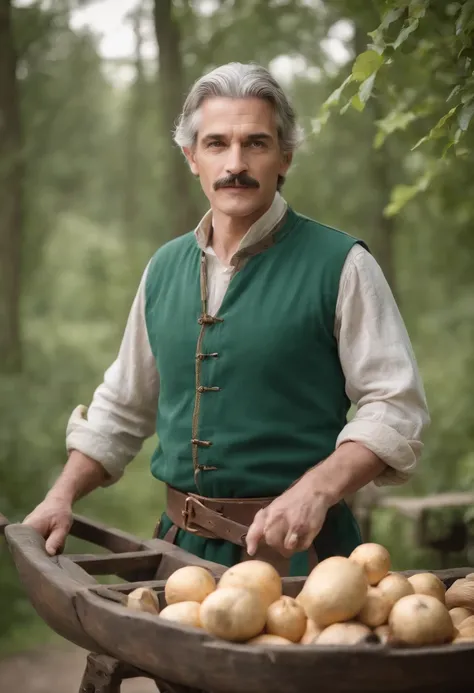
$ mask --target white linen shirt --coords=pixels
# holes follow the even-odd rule
[[[382,459],[388,466],[374,482],[378,486],[405,483],[414,473],[423,448],[422,435],[430,420],[424,390],[407,331],[387,281],[374,257],[357,243],[349,252],[341,273],[334,328],[341,365],[345,376],[347,396],[355,406],[354,417],[344,426],[337,439],[336,448],[346,441],[360,442]],[[104,485],[115,483],[140,450],[145,440],[154,435],[159,393],[159,375],[150,346],[145,319],[145,283],[148,269],[147,265],[132,305],[117,358],[106,371],[102,382],[95,391],[89,408],[80,405],[73,410],[67,426],[66,445],[68,451],[75,449],[98,461],[111,477]],[[197,244],[206,252],[208,283],[208,312],[212,315],[220,308],[235,267],[222,264],[209,244],[212,214],[209,210],[195,231]],[[251,246],[266,236],[284,215],[287,204],[278,192],[270,209],[253,224],[241,241],[238,250]]]

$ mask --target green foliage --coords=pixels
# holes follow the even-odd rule
[[[310,137],[298,152],[283,191],[290,203],[302,212],[366,240],[378,259],[394,264],[394,285],[422,373],[432,418],[418,476],[394,493],[419,494],[471,488],[474,481],[474,397],[470,375],[474,372],[473,253],[471,182],[473,87],[468,62],[473,24],[472,3],[381,2],[379,21],[365,0],[332,0],[322,4],[296,0],[237,2],[220,0],[214,13],[202,15],[199,2],[177,2],[187,85],[209,67],[230,60],[254,60],[268,65],[281,55],[295,56],[307,66],[284,84]],[[21,59],[19,78],[27,170],[25,186],[22,315],[25,367],[23,375],[0,380],[0,511],[19,521],[43,496],[65,462],[64,433],[71,410],[79,403],[87,404],[118,349],[127,314],[145,264],[156,248],[173,235],[163,183],[167,175],[163,154],[172,142],[161,133],[155,71],[147,64],[130,84],[112,85],[107,79],[94,35],[70,29],[65,3],[54,4],[54,11],[40,11],[39,3],[15,13],[17,45]],[[81,500],[76,510],[143,536],[149,536],[163,507],[163,488],[149,477],[149,460],[155,441],[150,439],[119,483]],[[0,648],[30,644],[46,631],[29,605],[5,551],[0,548],[0,611],[3,620]],[[438,567],[436,555],[415,549],[411,523],[382,510],[375,517],[374,537],[391,548],[396,568]],[[349,18],[356,24],[356,35],[345,44],[355,61],[338,68],[322,44],[339,21]],[[197,180],[193,191],[204,212],[206,205]]]
[[[380,23],[374,30],[367,32],[370,39],[367,50],[357,55],[350,74],[322,106],[320,118],[322,123],[326,123],[330,111],[338,107],[344,113],[351,106],[358,111],[363,111],[370,98],[375,98],[384,103],[386,114],[377,122],[378,130],[374,143],[379,146],[396,131],[410,129],[415,133],[414,124],[425,131],[423,135],[412,143],[411,152],[423,146],[427,147],[423,166],[414,183],[397,185],[386,211],[389,216],[396,214],[419,193],[427,190],[433,178],[446,172],[446,164],[452,164],[453,159],[470,155],[470,149],[466,147],[465,136],[474,114],[474,77],[472,61],[472,49],[474,34],[474,3],[469,0],[462,2],[435,3],[428,0],[393,0],[379,3]],[[426,83],[420,89],[420,78],[425,75]]]

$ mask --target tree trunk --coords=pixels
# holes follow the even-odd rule
[[[140,4],[132,18],[135,37],[135,79],[130,91],[130,99],[126,115],[127,121],[125,144],[125,181],[123,203],[123,213],[125,236],[129,251],[133,252],[133,245],[139,217],[138,200],[139,172],[140,168],[139,155],[139,135],[140,119],[143,113],[143,96],[144,78],[141,52],[142,46],[142,18],[143,9]]]
[[[154,0],[154,23],[159,52],[159,70],[158,74],[159,104],[167,155],[164,162],[166,174],[164,179],[166,187],[164,198],[167,202],[167,218],[171,226],[171,236],[178,236],[191,230],[196,226],[200,219],[199,209],[194,201],[192,186],[194,182],[182,153],[172,140],[172,133],[175,122],[182,108],[185,95],[185,84],[183,63],[180,48],[180,27],[173,15],[172,0]]]
[[[20,305],[21,283],[22,203],[23,171],[21,126],[18,87],[16,77],[17,61],[13,37],[11,0],[0,0],[0,372],[11,374],[21,372]]]

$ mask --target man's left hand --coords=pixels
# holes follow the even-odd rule
[[[263,540],[285,557],[289,557],[296,552],[303,551],[309,548],[323,526],[330,503],[325,495],[316,493],[306,478],[303,478],[277,498],[268,506],[257,513],[246,537],[247,549],[248,554],[252,556],[256,553],[259,542]]]

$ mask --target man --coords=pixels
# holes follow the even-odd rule
[[[174,136],[211,205],[198,227],[161,247],[147,266],[132,307],[117,360],[109,368],[88,409],[79,406],[72,415],[66,432],[69,458],[62,473],[43,502],[24,520],[47,538],[46,549],[52,554],[60,549],[69,530],[73,502],[96,488],[116,482],[156,427],[159,443],[151,463],[152,475],[167,485],[167,506],[156,535],[210,560],[230,565],[253,556],[267,557],[283,574],[306,575],[316,561],[333,554],[347,555],[360,541],[358,526],[343,499],[373,480],[378,485],[404,483],[413,475],[422,449],[422,435],[429,420],[423,389],[405,326],[378,264],[361,241],[297,214],[279,193],[300,137],[293,110],[277,82],[260,66],[233,63],[219,68],[200,79],[190,90]],[[351,400],[357,406],[353,419],[346,421]]]

